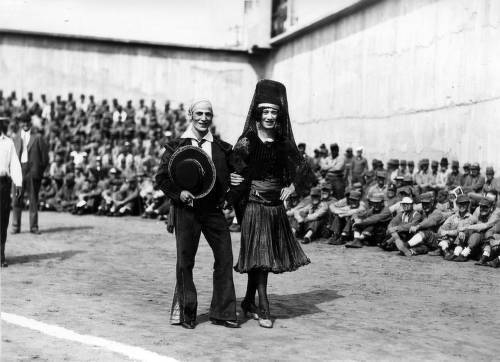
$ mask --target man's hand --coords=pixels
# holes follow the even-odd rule
[[[194,199],[195,198],[193,194],[186,190],[183,190],[180,194],[180,198],[181,202],[186,203],[191,203]]]
[[[230,176],[230,182],[231,186],[237,186],[241,184],[244,180],[244,178],[240,175],[236,173],[231,173]]]
[[[288,199],[291,194],[295,191],[295,187],[294,187],[293,183],[288,187],[286,187],[281,190],[280,200],[285,201]]]
[[[15,189],[15,198],[18,199],[21,197],[21,192],[22,188],[18,186],[16,186]]]
[[[411,226],[409,230],[410,233],[414,234],[414,233],[418,232],[419,228],[418,225],[416,226]]]
[[[439,233],[440,236],[446,236],[448,235],[448,231],[444,230],[440,230]]]

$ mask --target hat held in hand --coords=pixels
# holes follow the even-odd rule
[[[188,145],[179,148],[174,152],[169,161],[168,170],[170,178],[174,185],[181,190],[186,190],[193,194],[196,199],[202,198],[209,194],[213,188],[215,183],[216,177],[215,165],[209,156],[199,147]]]

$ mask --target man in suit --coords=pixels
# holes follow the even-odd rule
[[[42,137],[32,126],[29,114],[25,113],[19,117],[20,132],[13,139],[17,154],[21,163],[23,180],[20,198],[15,198],[13,202],[13,212],[12,233],[19,233],[21,228],[22,201],[24,197],[24,193],[28,191],[29,201],[30,225],[30,232],[34,234],[40,234],[38,223],[38,196],[44,171],[48,165],[49,160],[48,155],[48,149],[45,142]]]
[[[160,189],[172,200],[174,207],[174,224],[177,248],[176,285],[171,315],[171,324],[179,324],[188,329],[193,329],[196,325],[197,297],[196,290],[193,280],[193,271],[196,253],[201,233],[203,233],[214,254],[213,291],[212,301],[209,314],[212,323],[231,328],[239,328],[236,313],[236,300],[232,274],[233,259],[230,234],[222,209],[229,186],[230,178],[228,159],[232,148],[230,144],[214,138],[210,131],[213,117],[212,105],[209,101],[204,100],[193,103],[188,112],[192,123],[181,137],[178,143],[171,148],[167,145],[156,177],[156,181]],[[207,196],[197,199],[190,191],[180,189],[171,179],[169,169],[169,163],[175,150],[188,145],[199,147],[211,158],[215,167],[216,178],[214,186]]]

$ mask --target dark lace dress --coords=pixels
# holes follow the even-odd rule
[[[264,270],[275,273],[279,273],[296,270],[301,266],[311,263],[293,234],[286,213],[283,202],[280,198],[281,189],[293,182],[301,165],[301,158],[292,157],[290,142],[282,138],[265,144],[253,131],[240,139],[235,146],[231,161],[234,170],[246,179],[242,184],[230,190],[229,195],[230,200],[234,202],[243,199],[246,205],[242,214],[241,227],[241,246],[238,260],[235,269],[238,273],[246,273],[252,270]]]

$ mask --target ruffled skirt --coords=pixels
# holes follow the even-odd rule
[[[296,270],[301,266],[309,264],[310,260],[305,254],[292,232],[283,203],[270,205],[250,200],[247,205],[241,225],[241,246],[238,261],[234,268],[236,272],[246,273],[252,270],[263,270],[275,273],[282,273]]]

